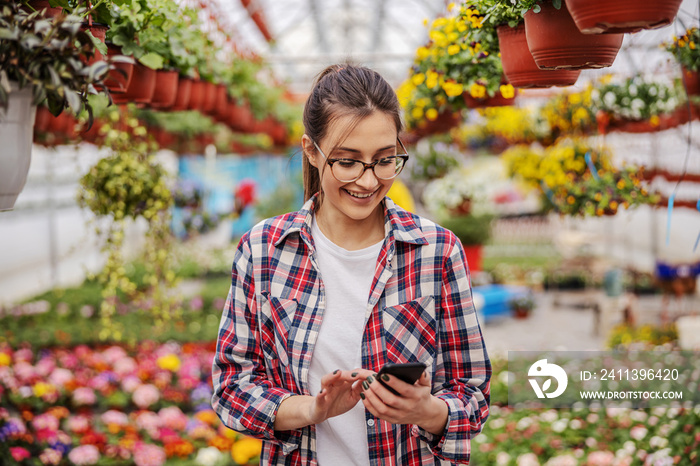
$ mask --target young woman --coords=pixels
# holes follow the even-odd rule
[[[304,108],[305,134],[302,139],[306,203],[300,211],[263,221],[243,236],[235,253],[231,287],[221,321],[213,370],[214,392],[212,404],[225,425],[244,434],[263,439],[262,464],[287,465],[415,465],[469,463],[470,439],[479,432],[488,415],[491,368],[472,301],[468,271],[462,246],[452,232],[399,208],[386,195],[408,158],[398,136],[402,126],[397,95],[380,75],[364,67],[334,64],[320,74]],[[428,369],[413,386],[393,376],[383,376],[384,382],[399,394],[392,393],[377,380],[377,372],[387,363],[424,362]]]

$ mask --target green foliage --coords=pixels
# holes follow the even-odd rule
[[[423,150],[419,150],[420,144],[413,153],[409,163],[411,164],[411,178],[418,180],[432,180],[443,177],[450,171],[460,166],[459,162],[453,154],[448,150],[449,146],[443,143],[430,141],[427,147],[427,151]]]
[[[467,215],[453,216],[443,219],[439,224],[451,231],[459,238],[463,245],[479,245],[487,243],[491,236],[491,227],[493,215],[483,214],[485,215]]]
[[[685,69],[692,71],[697,71],[700,67],[700,29],[694,27],[687,30],[683,36],[674,38],[673,42],[664,44],[666,48]]]
[[[634,343],[642,343],[653,346],[657,346],[678,341],[678,333],[675,323],[661,325],[645,325],[637,327],[624,324],[618,325],[613,329],[608,337],[607,344],[609,348],[624,348]]]
[[[45,18],[38,12],[29,14],[22,9],[20,3],[6,0],[0,0],[0,105],[6,105],[11,81],[16,81],[20,87],[33,86],[34,100],[36,104],[46,100],[51,114],[58,115],[68,106],[76,115],[85,107],[91,115],[88,94],[97,92],[95,86],[100,86],[109,69],[108,63],[101,61],[96,61],[88,66],[88,60],[94,57],[95,49],[91,36],[81,30],[82,19],[75,15],[62,16],[53,20]]]
[[[255,213],[257,218],[262,219],[270,218],[290,212],[297,211],[299,207],[301,180],[295,183],[282,184],[275,189],[270,195],[265,198],[259,200],[255,206]]]

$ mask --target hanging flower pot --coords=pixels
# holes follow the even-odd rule
[[[238,104],[234,104],[230,106],[228,122],[228,126],[234,131],[246,133],[252,132],[254,124],[254,118],[252,112],[247,104],[240,103]]]
[[[0,106],[0,153],[0,211],[12,209],[18,196],[25,184],[30,165],[33,136],[33,128],[36,110],[36,106],[32,104],[33,96],[31,87],[26,87],[20,90],[16,83],[11,82],[11,91],[8,97],[7,110]]]
[[[54,18],[60,16],[62,13],[62,7],[51,7],[51,6],[48,0],[30,0],[26,3],[32,8],[24,8],[29,13],[33,13],[32,7],[34,11],[40,11],[44,10],[44,17]]]
[[[230,104],[228,94],[227,86],[224,84],[218,84],[216,90],[216,95],[214,108],[212,111],[212,115],[215,120],[221,123],[225,123],[228,120],[230,112],[229,110]]]
[[[267,131],[267,133],[271,138],[275,146],[286,146],[288,133],[286,128],[284,124],[271,117],[267,117],[270,121],[270,125]]]
[[[48,107],[42,105],[42,106],[37,107],[34,128],[34,133],[42,133],[46,132],[49,126],[51,118],[54,118],[49,111]]]
[[[112,95],[114,103],[121,104],[132,102],[142,105],[148,104],[151,100],[155,91],[156,81],[156,71],[138,62],[134,65],[133,76],[125,93]]]
[[[516,88],[546,88],[554,86],[569,86],[575,84],[581,72],[577,70],[541,70],[535,62],[529,50],[527,43],[524,24],[520,24],[514,28],[504,25],[497,28],[504,74],[510,83]]]
[[[504,91],[503,86],[508,84],[506,81],[501,87],[501,89],[492,97],[487,95],[482,98],[475,98],[468,92],[463,92],[463,98],[467,107],[472,109],[492,107],[503,106],[510,106],[514,104],[517,94],[517,90],[510,86],[507,87],[513,92],[512,96],[506,97],[504,95]],[[507,94],[508,89],[504,90]]]
[[[686,90],[688,96],[700,96],[700,73],[696,71],[689,70],[682,66],[682,77],[684,86]]]
[[[90,21],[82,24],[81,29],[84,31],[89,31],[95,39],[105,43],[106,35],[107,30],[109,29],[107,25]],[[90,65],[96,62],[104,59],[103,54],[95,46],[93,57],[86,62]]]
[[[155,109],[168,109],[173,105],[177,96],[178,76],[178,71],[157,70],[156,75],[156,80],[155,89],[150,104],[151,107]]]
[[[176,96],[173,104],[170,108],[171,111],[181,111],[187,109],[190,98],[193,80],[189,78],[183,76],[179,76]]]
[[[465,255],[470,273],[482,270],[482,265],[483,245],[463,245]]]
[[[582,33],[589,34],[632,33],[645,29],[654,29],[666,26],[673,22],[683,0],[657,0],[653,1],[643,0],[567,0],[565,1],[578,28]]]
[[[113,62],[114,69],[110,70],[107,77],[104,82],[111,93],[122,93],[126,92],[131,80],[133,73],[134,63]],[[121,48],[112,44],[108,44],[108,57],[112,57],[121,55]]]
[[[192,110],[201,110],[204,101],[205,81],[197,79],[192,81],[189,101],[187,105],[187,109]]]
[[[622,44],[623,34],[614,34],[596,35],[584,34],[579,31],[567,8],[566,3],[562,2],[560,9],[556,9],[550,1],[540,2],[541,10],[538,14],[530,9],[525,15],[525,27],[528,47],[539,68],[552,70],[563,69],[587,69],[608,67],[612,65]]]
[[[212,114],[216,102],[217,92],[217,85],[211,82],[205,81],[203,99],[202,106],[200,110],[204,113],[208,115]]]

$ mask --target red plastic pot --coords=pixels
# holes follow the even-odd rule
[[[217,121],[223,123],[227,122],[229,117],[230,111],[230,104],[228,94],[227,86],[224,84],[220,84],[216,86],[216,91],[215,104],[212,113],[213,118]]]
[[[89,31],[92,35],[94,37],[99,40],[103,43],[105,43],[106,33],[109,28],[106,25],[92,22],[93,23],[82,23],[81,29],[85,31]],[[100,51],[95,47],[93,57],[86,62],[90,65],[96,62],[104,59],[104,57]]]
[[[469,271],[471,273],[482,270],[482,261],[483,245],[463,245]]]
[[[493,97],[487,96],[483,98],[474,98],[468,91],[463,93],[463,99],[468,108],[474,109],[501,106],[510,106],[514,104],[517,94],[517,89],[515,89],[515,93],[513,97],[509,98],[504,97],[500,91],[497,91]]]
[[[217,94],[217,85],[211,82],[206,81],[204,87],[203,101],[202,103],[201,112],[202,112],[208,115],[211,115],[215,106]]]
[[[547,70],[570,69],[576,70],[608,67],[612,65],[622,44],[623,34],[610,34],[598,35],[584,34],[580,32],[567,8],[566,3],[562,2],[561,9],[556,9],[550,1],[540,2],[541,10],[538,14],[531,10],[526,13],[524,20],[528,47],[538,67]]]
[[[174,103],[177,96],[178,78],[178,72],[174,71],[158,70],[156,73],[156,80],[155,89],[150,104],[151,107],[155,109],[167,109],[173,106]]]
[[[179,75],[177,93],[173,104],[170,109],[172,111],[179,111],[186,110],[189,104],[193,80]]]
[[[126,91],[121,94],[116,94],[112,96],[115,103],[120,104],[132,102],[142,105],[148,104],[151,100],[155,91],[156,79],[156,71],[142,64],[137,62],[134,66],[132,78]]]
[[[692,71],[682,67],[682,73],[683,83],[686,90],[688,96],[696,96],[700,95],[700,73],[697,71]]]
[[[35,118],[34,127],[34,132],[46,132],[49,126],[50,119],[54,118],[49,111],[48,107],[42,106],[37,106],[36,114]]]
[[[104,82],[111,93],[122,93],[126,92],[132,77],[134,68],[134,64],[130,63],[122,63],[118,62],[113,64],[115,69],[110,70]],[[108,44],[108,57],[112,57],[117,55],[121,55],[121,48],[112,44]]]
[[[190,99],[187,106],[187,109],[192,110],[201,110],[204,100],[205,82],[197,79],[192,81],[190,95]]]
[[[666,26],[673,22],[683,0],[565,0],[568,8],[578,28],[582,33],[589,34],[631,33],[646,29],[654,29]]]
[[[232,130],[245,133],[252,132],[254,127],[254,118],[252,113],[247,104],[235,104],[230,107],[229,114],[228,125]]]
[[[504,25],[497,28],[501,53],[502,64],[505,76],[514,87],[521,88],[546,88],[554,86],[569,86],[575,84],[581,72],[580,70],[541,70],[535,62],[529,50],[527,43],[524,23],[514,28]]]
[[[36,11],[45,10],[44,15],[46,17],[54,18],[60,16],[62,12],[62,7],[51,7],[48,0],[31,0],[27,3]],[[30,13],[34,12],[29,8],[25,9]]]

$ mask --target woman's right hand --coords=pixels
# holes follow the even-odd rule
[[[361,387],[360,385],[361,381],[358,376],[359,369],[351,371],[344,371],[338,370],[330,374],[325,375],[321,380],[321,390],[314,398],[314,402],[310,404],[309,417],[311,424],[318,424],[328,419],[345,413],[352,409],[360,400]]]

